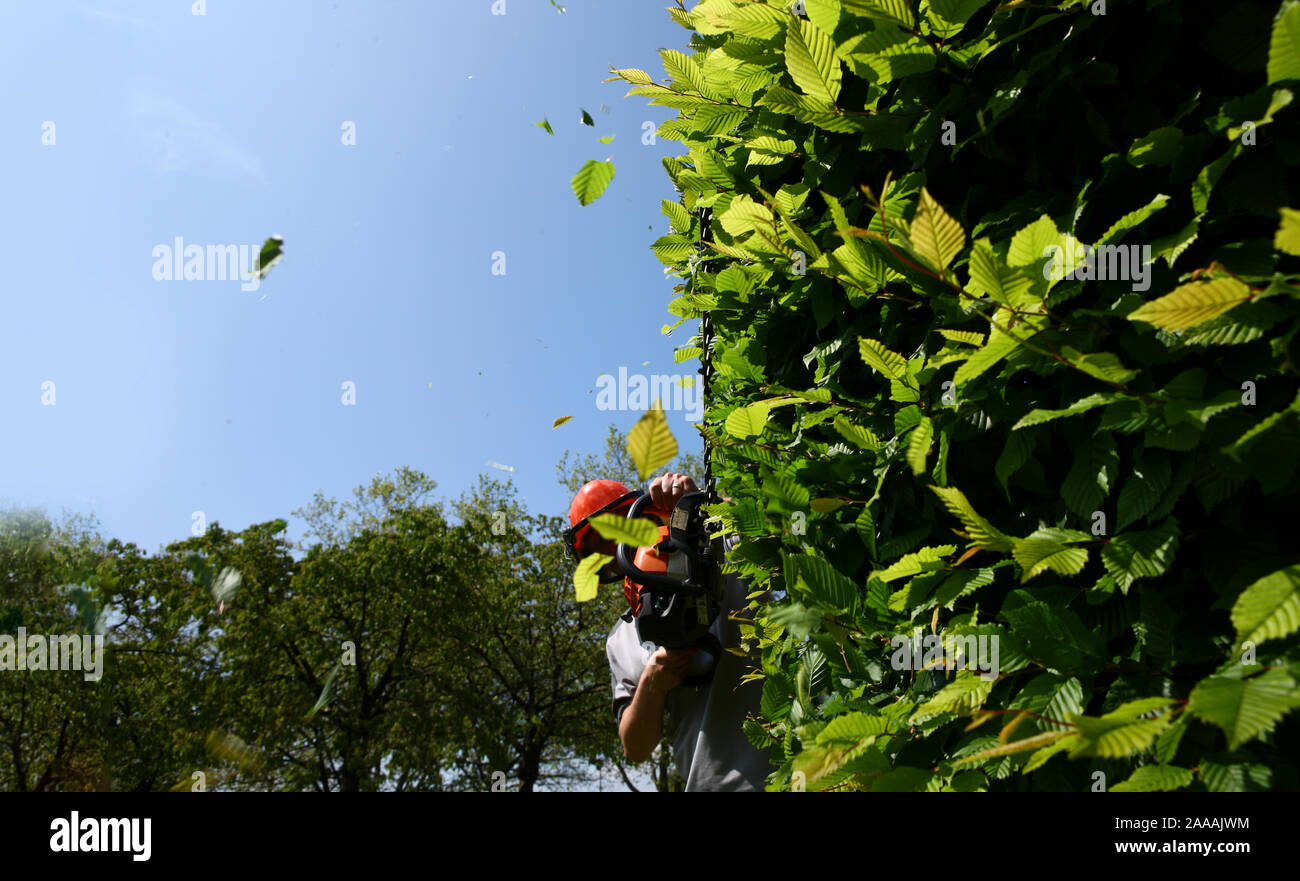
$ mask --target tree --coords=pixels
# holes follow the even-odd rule
[[[608,681],[603,671],[604,637],[620,598],[610,594],[591,603],[577,603],[560,532],[564,524],[560,518],[528,514],[517,501],[512,483],[481,477],[478,486],[455,503],[464,541],[477,551],[456,595],[444,595],[438,614],[448,648],[459,652],[458,663],[427,671],[438,692],[448,695],[454,711],[466,717],[468,742],[462,742],[461,786],[490,789],[497,772],[524,792],[541,785],[573,784],[591,779],[591,768],[609,761],[617,744],[608,728]]]
[[[83,671],[56,669],[52,647],[37,650],[32,642],[18,641],[18,635],[44,640],[95,634],[98,613],[86,581],[95,580],[103,550],[88,524],[66,517],[62,524],[53,524],[42,509],[32,508],[0,512],[0,631],[10,643],[0,649],[0,661],[7,667],[0,675],[0,786],[11,791],[88,790],[106,788],[104,744],[96,737],[104,706],[102,687]]]
[[[400,466],[390,475],[377,475],[367,485],[354,488],[351,499],[340,502],[317,491],[308,505],[292,512],[307,522],[306,538],[314,538],[321,544],[340,545],[366,528],[378,529],[396,513],[421,507],[430,503],[438,483],[412,467]]]
[[[594,604],[576,604],[560,536],[560,519],[529,515],[516,500],[513,486],[486,479],[454,503],[453,521],[427,500],[428,478],[409,468],[359,489],[349,509],[318,496],[310,527],[332,541],[313,545],[300,563],[291,566],[281,542],[264,543],[284,527],[280,521],[240,542],[218,530],[169,548],[175,553],[202,552],[211,571],[230,566],[252,575],[228,610],[220,643],[224,706],[243,708],[220,723],[256,749],[261,761],[236,769],[234,786],[336,790],[420,788],[488,789],[503,782],[524,789],[590,780],[592,763],[606,761],[615,742],[607,726],[608,684],[603,672],[603,637],[618,597]]]

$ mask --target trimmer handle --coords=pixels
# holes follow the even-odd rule
[[[688,666],[688,670],[681,684],[688,686],[697,686],[709,682],[713,676],[722,651],[720,641],[713,633],[707,632],[695,648]]]
[[[636,549],[624,543],[618,543],[616,550],[616,560],[620,568],[631,580],[644,586],[658,588],[659,592],[671,594],[685,591],[689,592],[700,589],[696,579],[699,569],[698,563],[687,544],[673,537],[670,514],[670,536],[655,546],[658,550],[666,552],[681,552],[687,564],[687,577],[683,580],[656,573],[645,572],[635,565],[634,558]],[[628,511],[628,518],[636,518],[652,501],[651,496],[647,492],[635,500]],[[692,497],[704,493],[691,493],[683,497],[682,501]]]

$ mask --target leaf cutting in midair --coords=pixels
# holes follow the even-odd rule
[[[273,235],[266,239],[260,250],[254,269],[249,272],[250,276],[260,279],[264,279],[272,268],[283,259],[283,237],[279,235]]]
[[[340,660],[331,670],[324,683],[320,694],[316,702],[307,714],[305,718],[309,719],[314,716],[328,704],[333,695],[335,681],[342,668],[342,663]]]
[[[577,602],[586,602],[594,599],[597,595],[600,582],[600,570],[614,558],[612,556],[596,552],[588,555],[577,566],[574,573],[574,582]]]
[[[218,614],[222,614],[227,604],[232,601],[242,583],[242,573],[230,567],[225,567],[211,584],[210,590],[212,597],[216,601]]]
[[[602,514],[590,517],[591,527],[604,538],[633,547],[650,547],[658,544],[660,537],[659,528],[655,523],[647,518],[629,518],[622,516],[607,514]]]
[[[655,399],[651,406],[627,434],[627,446],[629,454],[637,468],[641,480],[647,480],[655,470],[669,462],[677,456],[678,448],[676,440],[668,426],[667,419],[659,399]]]
[[[571,181],[571,186],[581,205],[587,205],[593,202],[601,196],[615,175],[615,169],[612,163],[593,160],[588,160]]]

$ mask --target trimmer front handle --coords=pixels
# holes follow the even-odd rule
[[[695,498],[703,499],[705,493],[697,492],[684,495],[670,516],[669,537],[655,546],[657,551],[672,553],[681,552],[686,563],[687,573],[685,580],[642,570],[634,563],[636,548],[622,543],[617,544],[616,560],[620,568],[629,578],[645,587],[653,587],[662,593],[695,592],[703,587],[696,579],[700,573],[699,561],[693,548],[685,538],[685,522],[680,529],[672,525],[680,519],[678,513],[684,504],[691,502],[688,506],[691,511],[700,504]],[[647,493],[636,499],[628,510],[628,518],[636,518],[651,502],[651,496]]]

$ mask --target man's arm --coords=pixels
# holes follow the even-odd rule
[[[656,744],[661,740],[663,732],[663,716],[667,694],[683,680],[691,654],[685,650],[669,650],[661,647],[647,662],[629,705],[624,709],[619,722],[619,736],[628,760],[638,763],[649,758]]]

